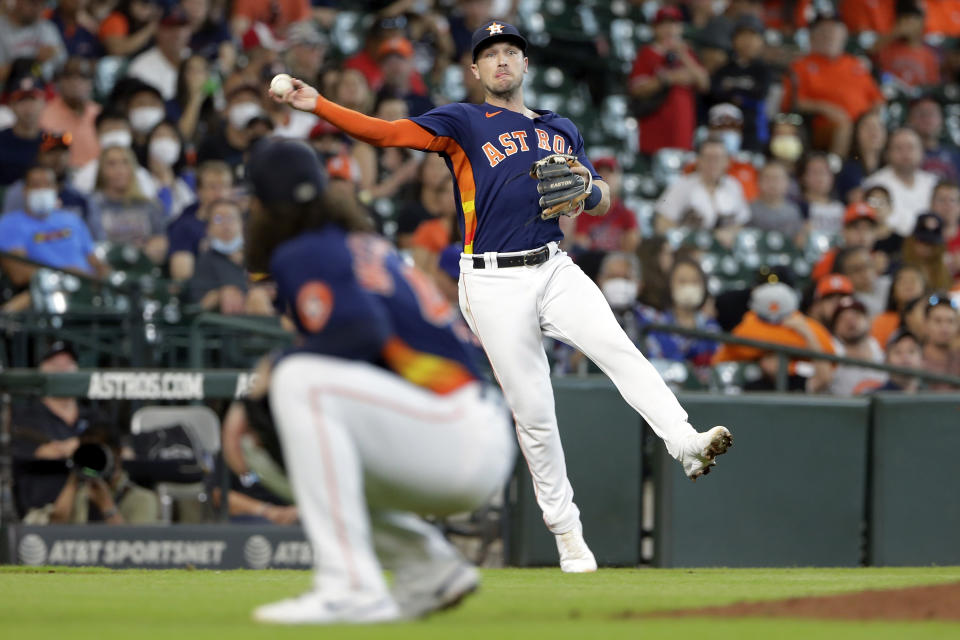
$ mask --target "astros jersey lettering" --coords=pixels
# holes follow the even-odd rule
[[[330,226],[322,230],[304,234],[279,246],[273,254],[270,267],[278,288],[277,305],[292,317],[303,340],[297,350],[374,363],[391,370],[411,382],[439,393],[449,392],[481,377],[474,365],[475,348],[469,344],[469,330],[426,276],[403,261],[384,239],[368,234],[352,233]]]
[[[519,113],[484,103],[480,105],[457,103],[442,106],[411,120],[436,137],[426,149],[441,152],[456,180],[457,202],[466,253],[525,251],[563,238],[557,219],[541,220],[537,182],[528,176],[530,165],[537,160],[554,153],[573,154],[594,174],[594,179],[600,179],[586,157],[582,135],[571,121],[549,111],[536,111],[538,117],[531,119]]]

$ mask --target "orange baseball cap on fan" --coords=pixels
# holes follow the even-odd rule
[[[846,208],[843,222],[845,226],[853,223],[859,220],[869,220],[875,223],[877,222],[877,215],[875,209],[869,205],[863,202],[853,202]]]
[[[407,39],[401,36],[397,36],[388,39],[381,44],[378,49],[377,54],[378,59],[382,59],[388,55],[394,54],[406,58],[412,58],[414,51],[411,42]]]
[[[822,278],[818,283],[815,290],[815,299],[818,300],[831,295],[852,295],[854,291],[852,283],[848,277],[840,274],[831,274]]]

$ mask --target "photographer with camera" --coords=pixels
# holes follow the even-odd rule
[[[154,524],[160,521],[160,504],[158,496],[153,492],[133,483],[123,469],[119,443],[106,428],[93,427],[81,436],[79,444],[67,464],[70,474],[56,499],[52,503],[30,510],[24,519],[26,524],[82,524],[99,521],[108,524]]]

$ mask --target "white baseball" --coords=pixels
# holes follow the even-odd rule
[[[270,84],[270,91],[277,97],[282,98],[288,94],[293,88],[292,80],[291,76],[285,73],[275,75]]]

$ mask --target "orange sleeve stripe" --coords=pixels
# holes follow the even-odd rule
[[[473,244],[477,223],[475,207],[476,188],[472,166],[466,153],[456,141],[448,137],[437,138],[443,144],[442,151],[447,154],[451,161],[460,195],[461,207],[464,219],[464,253],[473,254]]]
[[[419,351],[414,349],[395,336],[387,341],[382,352],[384,359],[391,369],[410,382],[440,394],[449,393],[475,380],[471,372],[458,362],[437,355]]]
[[[336,104],[320,96],[313,112],[356,139],[378,147],[404,147],[439,152],[441,144],[440,139],[409,119],[390,121],[374,118]]]
[[[389,121],[371,117],[338,105],[320,96],[314,109],[314,113],[358,140],[379,147],[405,147],[446,153],[451,161],[461,200],[461,208],[464,218],[464,253],[473,253],[473,242],[477,225],[475,207],[476,188],[472,166],[466,152],[453,138],[442,136],[435,136],[424,128],[409,119]]]

